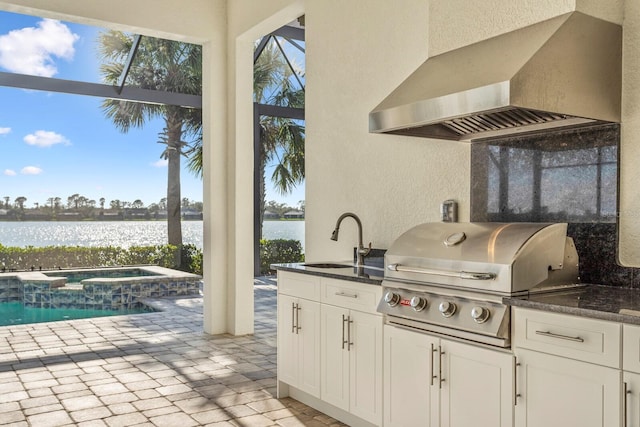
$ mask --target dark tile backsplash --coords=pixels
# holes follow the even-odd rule
[[[471,221],[510,222],[568,222],[568,235],[574,239],[580,260],[580,277],[582,282],[617,286],[640,287],[640,269],[622,267],[616,264],[617,236],[616,217],[617,207],[619,126],[614,124],[569,130],[554,131],[473,143],[471,150]]]

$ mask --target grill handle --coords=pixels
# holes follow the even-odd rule
[[[493,273],[458,271],[450,271],[406,266],[399,264],[389,264],[387,267],[388,270],[393,271],[414,273],[421,274],[426,274],[463,279],[476,280],[493,280],[497,276]]]

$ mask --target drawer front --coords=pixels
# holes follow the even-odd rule
[[[376,309],[382,295],[382,287],[378,285],[371,285],[353,282],[324,278],[322,280],[322,293],[321,302],[346,308],[359,310],[365,312],[376,313]]]
[[[278,293],[307,299],[314,301],[320,301],[320,278],[321,277],[298,273],[294,273],[283,271],[278,271]]]
[[[617,323],[569,315],[545,312],[514,307],[513,311],[514,319],[513,342],[515,347],[525,348],[620,369],[621,361],[621,324]]]
[[[640,373],[640,326],[624,324],[623,327],[623,370],[638,373]]]

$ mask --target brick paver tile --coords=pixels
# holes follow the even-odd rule
[[[109,405],[108,408],[114,415],[126,414],[127,413],[135,412],[138,410],[130,403],[127,402],[123,403],[118,403]]]
[[[127,427],[142,423],[147,421],[146,417],[140,413],[131,413],[129,414],[119,415],[111,417],[104,419],[104,422],[110,427]]]
[[[102,406],[100,407],[96,407],[75,411],[70,413],[71,418],[76,422],[90,421],[95,420],[106,418],[112,415],[112,413],[106,407]]]
[[[58,411],[43,413],[27,417],[28,421],[31,425],[41,427],[55,427],[73,424],[73,420],[69,416],[67,412],[63,410]]]
[[[46,405],[23,409],[24,414],[27,416],[50,412],[54,412],[60,410],[64,410],[64,407],[59,402],[54,404]]]
[[[127,388],[123,385],[119,383],[115,382],[116,383],[112,383],[90,386],[92,392],[98,396],[105,396],[120,393],[124,393],[128,392]]]
[[[251,402],[247,404],[247,405],[255,410],[260,413],[275,411],[276,410],[285,409],[285,407],[279,400],[272,398],[273,399],[268,399]]]
[[[229,420],[233,417],[223,409],[214,409],[212,410],[206,411],[193,414],[192,417],[196,420],[203,425]]]
[[[30,396],[24,391],[20,391],[16,392],[12,392],[0,394],[0,404],[10,402],[14,402],[23,400],[28,398]]]
[[[162,395],[166,396],[174,394],[183,393],[185,393],[191,391],[191,388],[184,384],[174,384],[176,385],[171,385],[163,387],[157,388],[156,391]]]
[[[141,411],[163,407],[173,405],[170,401],[163,397],[159,397],[151,399],[144,400],[140,400],[132,403],[137,409]]]
[[[173,413],[180,412],[179,408],[173,405],[169,406],[142,411],[146,418],[152,418]]]
[[[97,397],[92,395],[87,396],[75,397],[62,400],[62,404],[69,412],[76,411],[103,406],[103,404]]]
[[[186,414],[182,413],[173,413],[175,414],[170,414],[152,418],[149,419],[153,424],[158,425],[174,426],[185,427],[190,427],[199,425],[199,423],[195,420]]]
[[[23,412],[19,410],[13,410],[15,411],[3,412],[0,416],[0,425],[14,425],[19,422],[27,420]]]
[[[20,400],[20,406],[24,409],[40,406],[42,406],[59,403],[58,398],[52,395],[47,396],[39,397]]]
[[[238,424],[242,426],[261,427],[265,427],[272,426],[276,425],[275,422],[264,416],[259,414],[250,416],[238,418],[236,420]],[[325,427],[327,426],[322,426]]]

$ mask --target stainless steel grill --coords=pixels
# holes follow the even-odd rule
[[[578,277],[578,257],[572,240],[566,236],[567,224],[513,223],[426,223],[413,228],[397,239],[385,254],[386,269],[383,284],[383,296],[377,311],[384,313],[386,324],[434,333],[501,347],[510,347],[510,310],[502,301],[503,297],[519,295],[534,291],[549,291],[560,286],[577,283]]]

